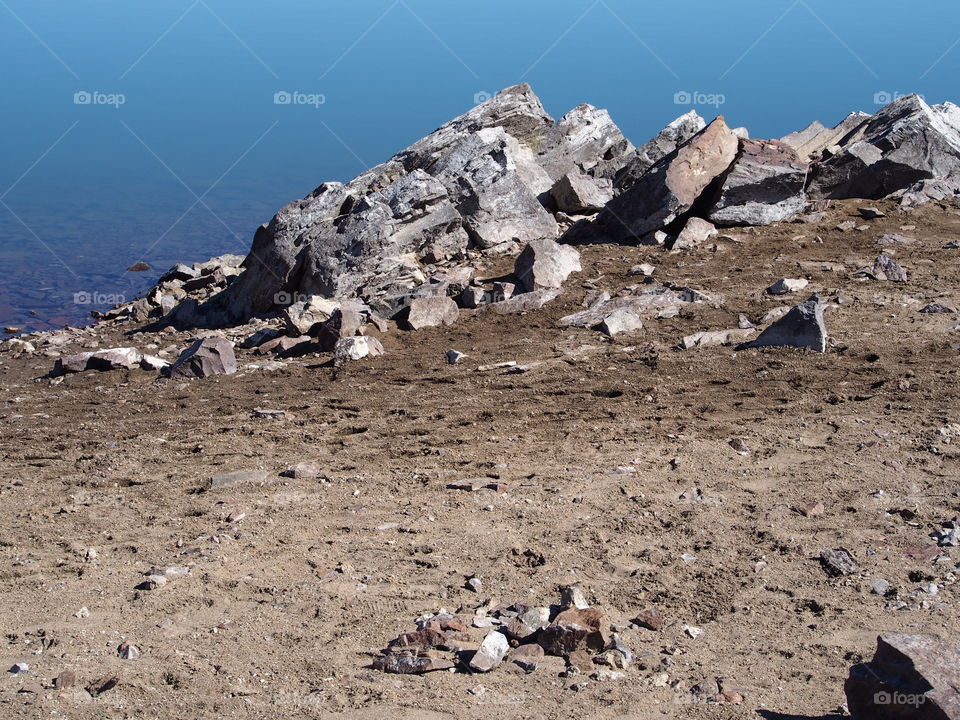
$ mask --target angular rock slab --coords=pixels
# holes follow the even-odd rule
[[[506,636],[498,631],[492,631],[486,635],[479,648],[469,663],[471,669],[478,672],[488,672],[501,664],[506,654],[510,649],[510,643]]]
[[[794,347],[810,349],[821,353],[825,352],[828,335],[823,318],[824,306],[819,296],[815,295],[808,300],[794,307],[785,315],[767,328],[757,338],[740,347],[747,348],[772,347]]]
[[[875,655],[872,661],[852,666],[844,688],[851,716],[856,720],[960,720],[960,647],[923,635],[883,634],[878,637]]]
[[[119,369],[133,369],[140,366],[144,356],[135,348],[114,348],[97,351],[80,353],[63,357],[56,361],[53,374],[57,375],[77,373],[92,370],[104,372]]]
[[[810,191],[817,198],[881,198],[925,180],[940,180],[960,173],[960,132],[954,123],[954,113],[945,106],[930,107],[918,95],[908,95],[888,105],[844,139],[844,146],[838,154],[815,166]]]
[[[237,364],[232,342],[222,337],[208,337],[196,341],[190,348],[186,349],[170,367],[168,373],[171,378],[201,378],[215,375],[232,374],[237,371]]]
[[[781,138],[781,142],[791,147],[803,162],[821,159],[825,151],[832,147],[842,144],[844,138],[872,117],[868,113],[855,112],[850,114],[834,128],[827,128],[817,121],[802,130]]]
[[[531,241],[516,259],[514,273],[518,279],[520,287],[526,292],[541,289],[555,289],[561,287],[570,274],[581,271],[580,253],[571,246],[561,245],[550,239],[545,238]]]
[[[738,157],[724,180],[717,198],[708,214],[711,221],[720,225],[767,225],[801,213],[806,206],[805,183],[809,166],[800,160],[796,152],[787,145],[776,140],[742,140]]]
[[[645,144],[628,155],[625,164],[614,176],[614,186],[617,194],[635,185],[643,175],[658,162],[689,141],[706,127],[706,123],[696,111],[692,110],[686,114],[674,120],[655,137]]]
[[[604,614],[595,608],[579,608],[573,607],[559,613],[551,624],[541,630],[538,642],[548,654],[563,656],[579,650],[588,650],[594,652],[600,652],[605,649],[609,641]]]
[[[551,188],[550,193],[559,210],[569,214],[580,215],[594,214],[600,211],[613,197],[612,184],[609,180],[597,179],[577,171],[572,171],[559,179]]]
[[[637,183],[610,202],[597,218],[596,223],[605,234],[616,241],[639,240],[651,232],[662,229],[691,208],[713,181],[727,171],[736,157],[740,141],[728,127],[721,115],[685,145],[661,160],[643,175]]]
[[[407,323],[412,331],[426,328],[452,325],[459,317],[459,309],[456,303],[452,298],[445,296],[436,296],[432,297],[418,298],[411,301]]]

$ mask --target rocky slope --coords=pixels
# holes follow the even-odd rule
[[[955,673],[935,658],[955,651],[957,557],[958,296],[957,108],[905,97],[874,116],[852,115],[833,130],[817,124],[780,140],[751,140],[719,119],[682,116],[644,146],[631,145],[605,112],[583,105],[554,123],[527,86],[519,86],[470,111],[348,184],[327,183],[259,229],[250,255],[172,268],[146,298],[115,310],[94,327],[25,335],[0,344],[4,589],[8,676],[0,700],[9,717],[101,715],[428,717],[841,717],[846,694],[855,717],[956,715]]]

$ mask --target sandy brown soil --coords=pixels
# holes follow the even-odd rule
[[[937,431],[960,420],[959,315],[917,313],[928,300],[960,302],[960,251],[942,248],[960,237],[960,215],[938,208],[871,221],[869,231],[840,233],[832,227],[855,214],[853,202],[836,207],[822,226],[789,224],[735,233],[743,242],[685,254],[618,246],[584,247],[584,268],[558,303],[524,317],[465,316],[452,328],[386,336],[387,356],[349,366],[334,380],[321,357],[271,373],[255,372],[182,383],[142,371],[81,374],[50,383],[51,357],[2,355],[0,531],[3,581],[0,621],[6,635],[0,662],[29,662],[31,675],[5,675],[0,684],[0,715],[9,718],[303,718],[832,718],[844,702],[842,686],[850,665],[873,652],[878,631],[920,632],[960,641],[955,567],[960,548],[941,548],[942,560],[911,558],[908,549],[935,545],[928,533],[959,512],[958,444]],[[528,676],[509,663],[489,674],[384,675],[368,668],[375,654],[424,612],[476,606],[489,597],[548,605],[572,582],[617,623],[654,604],[673,622],[659,633],[632,627],[621,634],[640,660],[624,680],[597,682],[561,677],[564,662],[556,657]],[[626,270],[644,260],[658,266],[656,276],[724,297],[723,307],[649,323],[641,333],[612,342],[594,331],[557,329],[555,320],[581,306],[585,280],[612,290],[637,281]],[[806,277],[831,300],[826,320],[835,344],[823,355],[790,350],[672,349],[683,334],[736,326],[738,312],[756,319],[785,300],[763,295],[763,288],[782,277]],[[846,273],[798,268],[798,261],[840,261],[851,272],[877,256],[876,237],[908,223],[918,243],[895,255],[912,273],[907,284],[855,280]],[[742,705],[693,703],[686,688],[710,677],[743,692]],[[213,474],[242,469],[268,470],[273,481],[199,493]],[[862,571],[838,580],[827,575],[816,557],[825,548],[846,548]],[[134,589],[151,566],[190,565],[190,574],[149,592]],[[323,462],[326,480],[281,479],[280,470],[305,459]],[[480,476],[501,479],[508,492],[446,490],[447,482]],[[476,365],[508,360],[547,362],[523,375],[475,371]],[[103,346],[170,342],[104,329]],[[94,699],[83,688],[90,679],[118,675],[120,685]],[[51,680],[67,668],[79,676],[74,689],[49,690]],[[295,420],[252,419],[253,408],[288,409]],[[138,660],[120,660],[116,648],[127,638],[143,651]],[[870,595],[870,579],[890,580],[897,597]],[[471,355],[462,365],[448,367],[442,353],[451,346]],[[806,518],[794,508],[822,501],[824,514]],[[472,574],[484,581],[481,596],[463,587]],[[740,437],[753,452],[741,456],[727,443]],[[650,678],[665,671],[672,685],[654,688]],[[917,589],[932,580],[942,588],[936,596]],[[684,624],[704,630],[696,640],[683,633]]]

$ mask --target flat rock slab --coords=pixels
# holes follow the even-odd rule
[[[508,300],[484,306],[486,308],[490,308],[495,312],[502,315],[517,314],[537,310],[556,299],[562,294],[562,289],[540,289],[514,296]]]
[[[960,720],[960,650],[957,646],[928,636],[890,633],[878,636],[876,654],[872,661],[853,666],[844,688],[851,716],[856,720]]]
[[[144,356],[135,348],[114,348],[104,350],[80,353],[63,357],[57,360],[54,370],[55,375],[78,373],[90,370],[99,371],[109,371],[117,369],[133,369],[140,366]]]
[[[207,489],[212,490],[246,484],[255,484],[260,485],[266,483],[271,477],[271,473],[265,471],[253,470],[241,470],[215,475],[209,481]]]

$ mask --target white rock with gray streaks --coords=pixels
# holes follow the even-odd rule
[[[539,148],[538,161],[554,181],[571,172],[577,171],[609,179],[620,168],[634,148],[610,117],[609,112],[587,104],[582,104],[565,115],[548,132]]]
[[[580,253],[573,247],[559,244],[551,239],[539,239],[529,243],[516,260],[514,272],[522,289],[527,292],[539,289],[560,288],[570,274],[581,271]]]
[[[881,198],[925,180],[940,180],[960,174],[960,130],[957,126],[956,106],[944,105],[931,107],[918,95],[908,95],[891,103],[844,138],[840,152],[814,168],[811,192],[817,198]]]

